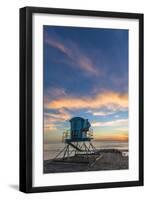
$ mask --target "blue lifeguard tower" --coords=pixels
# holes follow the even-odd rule
[[[87,118],[85,119],[81,117],[73,117],[73,118],[69,120],[70,124],[70,130],[68,130],[63,133],[63,137],[62,140],[65,144],[65,146],[59,153],[56,157],[57,158],[62,158],[62,160],[69,160],[67,159],[73,157],[76,155],[85,155],[87,156],[95,153],[95,148],[92,143],[91,141],[93,138],[93,130],[91,129],[91,125]]]
[[[80,117],[75,117],[71,119],[70,122],[70,136],[69,134],[70,138],[68,139],[67,137],[66,142],[75,142],[86,141],[90,141],[92,139],[88,133],[90,129],[90,125],[91,126],[88,120],[89,119],[84,119]]]

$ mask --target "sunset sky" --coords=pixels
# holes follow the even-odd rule
[[[128,30],[91,28],[66,27],[52,26],[44,26],[43,31],[43,44],[44,50],[43,54],[44,58],[44,142],[46,143],[58,141],[61,141],[63,131],[69,129],[69,119],[73,117],[78,116],[88,119],[93,129],[95,140],[107,140],[128,141]]]

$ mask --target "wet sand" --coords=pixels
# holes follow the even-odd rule
[[[91,171],[108,170],[119,170],[128,169],[128,156],[122,156],[122,151],[114,149],[101,149],[103,150],[98,150],[95,154],[91,155],[76,155],[64,160],[59,158],[60,159],[53,160],[55,159],[49,160],[45,160],[44,163],[44,173],[52,173],[71,172]]]

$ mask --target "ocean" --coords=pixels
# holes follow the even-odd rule
[[[128,151],[128,142],[108,141],[93,141],[92,143],[96,149],[116,149],[121,150]],[[47,160],[55,158],[56,155],[63,149],[65,145],[64,143],[61,143],[57,142],[59,143],[54,143],[44,144],[44,156],[43,154],[44,160]]]

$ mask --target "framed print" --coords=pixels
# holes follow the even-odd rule
[[[26,7],[20,9],[20,191],[29,193],[34,192],[45,192],[69,190],[76,190],[119,187],[138,186],[143,185],[143,14],[80,10],[49,8]]]

